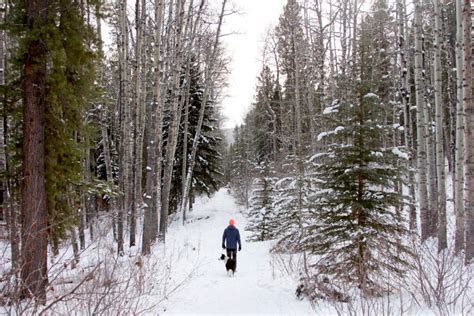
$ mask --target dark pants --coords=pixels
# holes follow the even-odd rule
[[[235,249],[228,249],[227,247],[226,251],[227,253],[227,257],[230,258],[232,257],[235,262],[235,267],[237,267],[237,250]]]

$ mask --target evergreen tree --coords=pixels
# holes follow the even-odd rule
[[[83,139],[90,132],[86,112],[93,95],[94,61],[96,54],[93,47],[95,39],[94,31],[86,22],[84,14],[86,6],[94,4],[83,4],[70,0],[62,1],[43,1],[36,3],[25,1],[19,1],[12,3],[7,22],[7,27],[12,37],[18,38],[19,42],[13,53],[21,77],[17,82],[21,82],[25,95],[24,101],[23,136],[24,148],[23,159],[24,181],[22,202],[23,206],[22,278],[25,283],[24,296],[34,295],[42,301],[45,297],[44,288],[47,282],[46,267],[46,235],[54,247],[66,236],[66,232],[77,222],[75,204],[78,198],[78,189],[84,185],[81,160],[88,145]],[[29,188],[31,184],[39,190],[43,187],[45,191],[45,197],[34,194]],[[47,210],[47,214],[36,218],[35,211]],[[38,127],[37,123],[42,127],[32,132],[37,138],[31,139],[31,127]],[[36,185],[27,179],[31,176],[35,177]],[[31,266],[31,260],[38,261],[36,268]],[[32,96],[38,98],[32,104]],[[31,140],[36,148],[30,147]],[[30,171],[33,163],[35,171]]]
[[[219,125],[219,116],[217,106],[213,101],[209,100],[206,106],[199,144],[196,156],[196,163],[194,168],[192,181],[193,195],[205,194],[210,195],[216,191],[222,184],[223,169],[222,162],[222,132]],[[185,102],[182,111],[188,106],[188,122],[187,153],[190,154],[201,107],[202,101],[203,91],[200,74],[197,63],[193,63],[190,70],[189,97]],[[182,155],[184,143],[184,123],[185,115],[182,113],[181,118],[180,131],[178,136],[177,153],[174,165],[172,187],[170,195],[170,210],[175,211],[181,202],[182,188],[182,180],[181,174],[182,166]]]
[[[274,107],[275,104],[274,99],[275,81],[271,72],[268,66],[264,66],[258,79],[257,91],[256,93],[254,106],[247,116],[248,118],[249,124],[248,128],[252,130],[250,143],[251,154],[251,158],[255,163],[259,163],[269,159],[271,157],[275,160],[275,151],[278,151],[278,142],[276,137],[276,133],[277,116]]]
[[[361,44],[359,54],[366,62],[360,66],[361,82],[354,87],[355,93],[350,101],[341,100],[328,107],[325,112],[334,129],[319,135],[329,140],[328,151],[316,156],[318,175],[321,181],[321,191],[314,195],[314,206],[312,210],[314,221],[308,228],[308,234],[303,247],[315,255],[322,256],[315,266],[317,278],[328,277],[336,288],[344,283],[359,288],[364,296],[380,295],[388,291],[385,281],[389,275],[400,275],[403,271],[403,253],[408,253],[408,249],[400,243],[400,239],[406,231],[400,214],[396,211],[402,203],[400,194],[396,191],[397,183],[403,180],[403,171],[399,166],[398,160],[405,155],[398,147],[383,147],[383,136],[393,132],[393,126],[384,124],[383,113],[387,105],[380,102],[380,97],[371,91],[376,91],[377,85],[371,76],[370,68],[374,65],[363,58],[368,51],[364,51],[365,47]]]
[[[239,203],[248,207],[249,199],[249,193],[251,181],[251,166],[249,158],[249,146],[248,133],[245,126],[241,125],[242,126],[236,126],[234,132],[234,137],[235,141],[231,153],[231,183],[234,193],[234,195]]]
[[[80,193],[69,186],[73,183],[87,185],[84,181],[81,160],[85,150],[90,150],[91,146],[89,139],[92,132],[87,111],[90,107],[94,92],[92,80],[95,76],[94,65],[95,54],[89,46],[96,39],[92,27],[86,26],[80,5],[74,1],[59,1],[57,10],[60,14],[56,31],[51,33],[49,48],[51,52],[52,64],[50,69],[48,103],[46,110],[46,132],[45,136],[46,158],[46,182],[48,197],[49,220],[52,224],[51,233],[51,238],[54,243],[58,243],[60,239],[64,238],[66,231],[76,222],[75,211],[69,201],[74,200],[73,193]]]
[[[391,105],[386,101],[387,83],[379,79],[380,68],[387,59],[379,41],[374,41],[375,33],[380,30],[370,16],[361,24],[360,39],[357,52],[358,60],[353,72],[360,80],[352,80],[352,84],[346,85],[347,99],[337,100],[324,111],[328,124],[334,128],[319,135],[319,140],[326,138],[328,144],[326,152],[316,155],[314,159],[321,185],[321,190],[313,196],[314,204],[311,212],[313,221],[308,227],[308,235],[302,246],[311,253],[320,257],[315,266],[314,277],[303,281],[312,283],[323,297],[344,300],[348,298],[348,291],[339,290],[344,286],[358,288],[363,296],[377,296],[389,292],[389,280],[391,276],[400,277],[406,267],[404,259],[409,250],[403,243],[402,238],[406,232],[403,219],[398,210],[403,203],[403,199],[396,187],[404,178],[404,171],[398,160],[409,157],[398,147],[388,145],[384,138],[394,133],[394,126],[385,120],[385,114]],[[333,289],[327,290],[330,285],[320,286],[323,279],[328,279]]]
[[[315,183],[316,178],[307,171],[300,173],[295,170],[295,160],[299,158],[292,156],[288,156],[284,162],[283,171],[286,176],[281,177],[275,184],[276,197],[275,198],[274,209],[275,215],[273,218],[274,222],[270,225],[276,228],[273,235],[279,240],[274,249],[276,251],[289,252],[301,251],[300,245],[305,235],[305,230],[309,217],[310,197],[316,188]]]
[[[248,223],[245,229],[253,233],[248,238],[249,241],[263,241],[275,238],[274,237],[274,232],[278,229],[274,225],[276,222],[274,210],[274,203],[275,193],[274,191],[276,179],[274,173],[272,163],[268,162],[263,162],[256,167],[256,171],[260,175],[253,181],[253,186],[252,196],[250,200],[250,207],[247,215],[248,217]]]

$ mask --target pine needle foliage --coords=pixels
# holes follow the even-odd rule
[[[249,241],[263,241],[273,239],[275,238],[274,232],[277,230],[274,208],[275,192],[275,186],[276,178],[274,172],[272,163],[268,162],[263,162],[256,167],[255,170],[259,175],[254,181],[252,187],[253,189],[250,201],[250,208],[247,215],[248,219],[248,223],[245,230],[251,232],[251,233],[247,239]]]
[[[95,94],[93,81],[95,77],[94,62],[97,57],[97,40],[92,26],[87,24],[85,17],[86,6],[95,6],[96,1],[90,1],[86,4],[71,0],[57,0],[48,2],[48,16],[47,23],[35,26],[33,31],[29,31],[25,28],[27,0],[19,0],[12,4],[6,26],[11,36],[18,39],[18,45],[13,52],[14,67],[20,67],[25,57],[26,48],[29,42],[39,40],[45,43],[47,54],[46,112],[44,113],[45,127],[45,172],[50,230],[50,238],[53,244],[58,244],[70,227],[76,223],[76,203],[80,186],[84,186],[82,160],[84,151],[91,145],[83,140],[94,131],[88,119],[87,111]],[[17,82],[21,82],[22,73],[20,69]]]
[[[326,109],[326,113],[334,125],[338,122],[334,129],[320,135],[329,141],[327,151],[314,157],[318,174],[322,184],[319,192],[312,196],[313,204],[311,211],[314,223],[307,228],[308,236],[303,242],[303,248],[313,254],[321,257],[315,265],[317,274],[326,275],[332,282],[350,284],[360,289],[364,296],[382,295],[387,289],[383,276],[393,275],[401,276],[405,265],[403,253],[409,252],[401,241],[406,232],[401,216],[397,211],[403,203],[403,197],[396,190],[397,183],[402,182],[404,173],[397,162],[404,153],[398,148],[383,148],[382,138],[390,127],[380,123],[383,107],[378,96],[369,92],[368,87],[361,86],[357,104],[341,100]]]
[[[193,190],[191,194],[196,195],[204,194],[211,195],[222,185],[223,172],[222,157],[222,144],[223,138],[219,123],[219,116],[217,104],[212,100],[208,100],[206,106],[198,147],[196,154],[196,163],[193,171],[192,186]],[[188,107],[188,131],[187,143],[188,165],[191,154],[193,143],[199,118],[201,107],[204,106],[203,101],[203,96],[204,92],[202,74],[195,59],[190,65],[189,96],[185,100],[181,115],[180,130],[178,137],[177,152],[173,169],[173,175],[171,197],[172,203],[170,207],[174,210],[177,208],[180,202],[182,192],[182,180],[181,172],[183,164],[182,154],[184,145],[185,107]],[[186,84],[183,77],[183,85]]]

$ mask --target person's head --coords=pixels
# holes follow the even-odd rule
[[[235,220],[231,218],[229,221],[229,225],[235,225]]]

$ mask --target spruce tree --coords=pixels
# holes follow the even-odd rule
[[[233,189],[234,195],[238,202],[239,203],[248,207],[249,200],[248,202],[251,178],[250,177],[252,167],[249,158],[249,138],[246,126],[242,125],[240,126],[236,126],[234,130],[234,137],[235,141],[232,147],[231,158],[231,185]]]
[[[48,102],[46,109],[46,132],[45,136],[46,158],[46,182],[48,197],[49,220],[52,225],[51,230],[51,240],[57,244],[65,235],[69,228],[77,222],[76,211],[69,202],[80,197],[77,185],[88,186],[92,183],[84,183],[82,159],[85,151],[90,150],[92,146],[90,140],[94,130],[90,120],[88,111],[94,95],[94,85],[92,81],[95,76],[94,61],[96,54],[91,47],[96,39],[93,28],[87,26],[79,3],[72,1],[62,1],[57,4],[59,15],[57,27],[50,35],[49,47],[51,58],[51,65],[48,83],[49,87]]]
[[[208,100],[206,107],[198,148],[196,155],[196,162],[193,173],[192,184],[192,195],[196,195],[203,194],[210,195],[219,189],[222,183],[223,170],[222,161],[222,148],[221,144],[223,139],[219,124],[219,115],[215,101]],[[184,108],[188,106],[189,111],[188,116],[188,126],[187,149],[188,156],[191,150],[201,107],[203,102],[202,98],[203,92],[202,81],[197,63],[193,62],[190,67],[189,98],[184,100],[183,113],[181,116],[180,131],[178,135],[177,152],[180,153],[183,151],[184,141],[184,127],[185,121]],[[182,160],[182,155],[176,154],[173,170],[172,188],[170,195],[170,209],[173,213],[181,202],[182,188],[182,180],[181,173],[183,161]]]
[[[401,196],[396,190],[397,183],[403,180],[403,173],[397,161],[405,154],[397,147],[386,148],[382,147],[382,137],[392,128],[384,125],[380,115],[384,106],[377,95],[370,92],[370,88],[363,85],[359,89],[359,97],[356,103],[341,100],[326,109],[327,116],[333,119],[334,129],[321,135],[329,140],[328,151],[317,156],[317,171],[322,184],[319,192],[313,196],[314,204],[312,211],[313,223],[308,227],[309,237],[305,241],[303,247],[313,254],[322,257],[315,266],[317,275],[328,277],[335,286],[345,283],[359,288],[364,296],[380,295],[387,292],[386,278],[393,274],[400,276],[403,271],[403,252],[409,252],[399,241],[406,231],[402,219],[396,211],[402,203]]]
[[[275,85],[273,76],[268,66],[264,66],[258,78],[258,84],[256,90],[255,102],[252,109],[247,116],[247,119],[249,123],[247,127],[252,130],[250,142],[251,158],[255,163],[260,163],[274,156],[274,152],[277,151],[277,142],[275,139],[276,134],[275,130],[277,121],[276,113],[274,109],[274,95]]]
[[[18,46],[14,47],[12,54],[18,76],[16,83],[21,83],[24,93],[23,141],[24,145],[23,159],[24,183],[22,190],[22,211],[23,215],[22,232],[22,278],[24,282],[23,296],[34,296],[41,300],[45,300],[45,287],[47,283],[46,264],[48,240],[56,249],[60,241],[65,238],[68,231],[77,222],[75,205],[77,201],[79,188],[87,184],[83,181],[81,160],[87,144],[82,140],[89,132],[86,110],[90,104],[93,95],[94,61],[96,55],[94,50],[95,38],[93,29],[88,25],[83,14],[91,3],[85,4],[70,0],[30,2],[21,0],[12,3],[6,25],[11,37],[18,39]],[[31,192],[31,186],[37,190],[44,190],[44,196]],[[32,95],[37,99],[32,104]],[[35,178],[36,183],[31,182],[31,177]]]
[[[274,210],[274,203],[275,193],[274,191],[276,179],[274,175],[273,167],[271,162],[266,161],[258,165],[255,171],[259,173],[258,177],[253,181],[253,187],[252,196],[250,200],[250,207],[247,215],[248,219],[248,223],[245,229],[252,233],[248,238],[249,241],[263,241],[275,238],[274,233],[277,229],[274,225],[276,222]]]
[[[387,100],[388,88],[387,77],[379,80],[383,64],[388,60],[382,42],[373,40],[378,29],[369,16],[361,25],[360,40],[357,50],[357,62],[352,70],[352,78],[342,78],[341,89],[344,89],[346,98],[335,100],[324,112],[327,123],[331,130],[321,133],[318,138],[327,142],[327,150],[313,157],[317,174],[321,184],[320,189],[312,198],[314,202],[311,212],[312,221],[308,228],[308,235],[303,244],[303,248],[319,258],[314,265],[314,276],[303,281],[312,284],[314,290],[323,297],[340,300],[348,299],[349,290],[342,290],[346,285],[351,289],[358,289],[363,297],[383,295],[390,292],[388,280],[392,277],[400,277],[406,267],[405,259],[409,251],[402,241],[406,231],[403,219],[398,211],[405,201],[397,190],[398,184],[403,182],[405,171],[400,165],[400,159],[407,159],[408,155],[398,147],[386,144],[385,137],[395,133],[395,127],[386,120],[385,114],[390,108],[391,104]]]
[[[307,164],[304,163],[305,174],[297,171],[295,165],[297,165],[296,160],[300,158],[290,155],[286,157],[283,166],[284,175],[275,184],[275,196],[274,209],[275,215],[273,216],[271,226],[276,228],[273,233],[275,238],[278,238],[278,242],[273,250],[280,252],[296,252],[302,250],[301,244],[304,239],[305,232],[309,217],[310,197],[316,188],[315,183],[316,178],[308,172]]]

